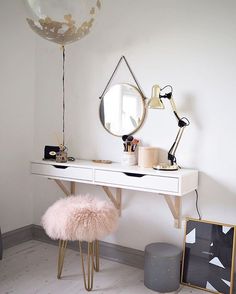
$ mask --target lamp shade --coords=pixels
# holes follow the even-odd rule
[[[28,0],[24,0],[29,16],[27,21],[32,30],[43,38],[61,45],[65,45],[79,40],[88,34],[93,26],[95,18],[101,7],[101,0]]]
[[[159,86],[158,85],[154,85],[152,88],[152,94],[151,98],[148,103],[148,108],[151,109],[164,109],[164,105],[161,99],[160,98],[160,92],[161,90]]]

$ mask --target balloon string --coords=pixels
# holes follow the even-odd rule
[[[63,142],[63,146],[65,146],[65,47],[63,44],[62,48],[63,52],[63,74],[62,78],[63,86]]]

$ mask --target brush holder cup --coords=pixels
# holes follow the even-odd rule
[[[122,165],[127,166],[131,166],[136,165],[137,161],[135,152],[123,152],[122,159]]]

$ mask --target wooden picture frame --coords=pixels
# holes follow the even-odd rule
[[[184,242],[181,278],[181,283],[188,286],[204,290],[209,292],[216,293],[233,294],[233,288],[234,266],[235,249],[236,227],[232,225],[188,218],[186,220],[186,226]]]

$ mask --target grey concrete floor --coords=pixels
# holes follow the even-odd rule
[[[79,253],[72,250],[68,249],[66,254],[62,280],[57,280],[56,275],[57,251],[57,247],[52,245],[36,241],[29,241],[5,250],[3,259],[0,263],[0,294],[8,294],[12,293],[17,294],[62,294],[87,293],[84,289]],[[101,259],[101,272],[95,273],[94,282],[94,291],[89,293],[103,294],[134,294],[157,293],[146,288],[143,283],[143,271],[139,269],[110,261]],[[178,293],[186,294],[191,293],[195,294],[206,293],[189,287],[181,287]]]

